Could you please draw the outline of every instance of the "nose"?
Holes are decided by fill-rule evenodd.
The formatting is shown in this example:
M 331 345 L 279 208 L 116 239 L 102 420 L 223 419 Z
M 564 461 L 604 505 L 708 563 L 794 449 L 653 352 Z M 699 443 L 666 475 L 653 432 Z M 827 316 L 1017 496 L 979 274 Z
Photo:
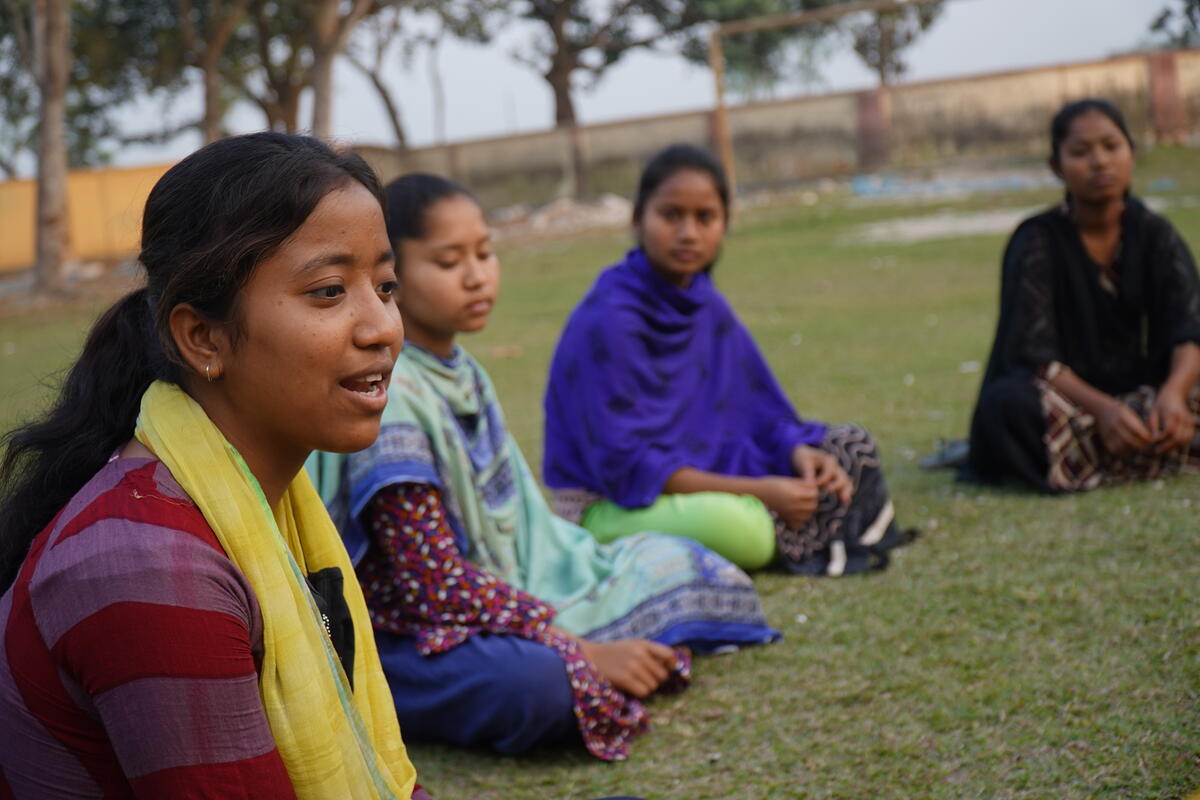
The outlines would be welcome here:
M 680 221 L 678 230 L 680 239 L 684 241 L 690 241 L 696 238 L 697 234 L 697 224 L 692 215 L 683 215 Z
M 465 288 L 474 289 L 482 285 L 485 281 L 485 275 L 484 266 L 481 260 L 475 254 L 467 257 L 463 274 L 463 284 Z
M 353 337 L 355 346 L 364 349 L 381 348 L 392 349 L 403 340 L 404 328 L 398 306 L 391 297 L 381 298 L 373 289 L 368 293 L 364 293 L 364 298 L 356 315 Z

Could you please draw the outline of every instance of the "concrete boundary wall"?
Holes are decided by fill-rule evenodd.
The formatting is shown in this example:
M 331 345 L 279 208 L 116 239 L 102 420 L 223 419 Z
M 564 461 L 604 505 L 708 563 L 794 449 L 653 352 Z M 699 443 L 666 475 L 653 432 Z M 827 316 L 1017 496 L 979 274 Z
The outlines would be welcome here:
M 1099 61 L 1057 65 L 899 85 L 894 87 L 746 104 L 728 109 L 739 182 L 744 189 L 776 186 L 824 176 L 854 173 L 888 167 L 905 168 L 1043 155 L 1047 148 L 1049 118 L 1064 102 L 1086 96 L 1108 97 L 1123 109 L 1140 144 L 1189 142 L 1200 133 L 1200 49 L 1123 56 Z M 469 184 L 489 208 L 521 203 L 540 204 L 571 191 L 569 132 L 553 130 L 477 140 L 415 150 L 401 156 L 383 147 L 358 147 L 386 180 L 413 170 L 436 171 Z M 658 149 L 678 140 L 713 147 L 713 114 L 708 110 L 582 126 L 580 134 L 594 192 L 631 193 L 641 164 Z
M 913 168 L 1047 155 L 1049 119 L 1064 102 L 1086 96 L 1106 96 L 1124 110 L 1139 145 L 1200 140 L 1200 49 L 1121 56 L 1099 61 L 1050 66 L 900 85 L 894 87 L 746 104 L 729 109 L 739 184 L 747 189 L 781 186 L 808 179 L 888 168 Z M 468 141 L 398 153 L 383 147 L 357 147 L 385 180 L 420 169 L 451 176 L 472 187 L 488 208 L 543 203 L 572 192 L 570 133 L 561 129 Z M 149 190 L 169 165 L 72 172 L 69 187 L 70 248 L 80 259 L 121 258 L 137 252 L 141 209 Z M 713 147 L 713 112 L 695 111 L 584 126 L 578 130 L 594 193 L 632 194 L 640 167 L 649 156 L 670 143 L 682 141 Z M 34 188 L 32 181 L 0 182 L 0 272 L 26 269 L 33 261 Z

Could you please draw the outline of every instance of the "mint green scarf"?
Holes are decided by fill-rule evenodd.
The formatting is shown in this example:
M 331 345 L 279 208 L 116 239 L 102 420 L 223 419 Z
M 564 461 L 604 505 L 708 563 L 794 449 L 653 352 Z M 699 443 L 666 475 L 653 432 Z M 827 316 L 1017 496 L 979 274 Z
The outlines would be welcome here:
M 572 633 L 600 639 L 654 635 L 670 628 L 673 622 L 696 624 L 698 608 L 682 609 L 679 620 L 671 620 L 666 595 L 690 585 L 689 597 L 737 597 L 719 615 L 699 614 L 709 624 L 731 623 L 756 628 L 764 623 L 748 577 L 734 566 L 687 539 L 655 533 L 640 533 L 602 546 L 586 530 L 553 515 L 520 450 L 507 431 L 492 383 L 483 367 L 461 347 L 447 361 L 408 343 L 394 369 L 380 437 L 370 449 L 345 457 L 324 454 L 309 464 L 324 499 L 331 507 L 352 555 L 358 559 L 369 544 L 357 518 L 374 495 L 389 485 L 409 482 L 437 486 L 464 555 L 476 565 L 558 609 L 557 625 Z M 646 616 L 653 607 L 654 625 Z

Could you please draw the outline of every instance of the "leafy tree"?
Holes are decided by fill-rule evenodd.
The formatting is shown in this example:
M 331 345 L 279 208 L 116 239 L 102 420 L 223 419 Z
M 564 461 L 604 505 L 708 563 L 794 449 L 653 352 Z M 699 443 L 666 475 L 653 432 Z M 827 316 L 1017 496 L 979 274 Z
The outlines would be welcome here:
M 112 114 L 122 103 L 160 88 L 168 89 L 180 85 L 181 64 L 163 44 L 162 34 L 170 35 L 157 0 L 4 0 L 0 6 L 0 147 L 0 167 L 9 177 L 16 176 L 19 154 L 36 154 L 37 184 L 35 285 L 39 291 L 61 289 L 61 270 L 67 255 L 67 168 L 105 162 L 119 136 Z
M 301 95 L 308 85 L 312 57 L 308 42 L 308 20 L 298 3 L 287 0 L 254 0 L 249 9 L 250 23 L 237 29 L 225 53 L 222 70 L 226 80 L 242 96 L 258 106 L 265 116 L 267 129 L 293 133 L 299 131 L 299 107 Z
M 513 54 L 518 60 L 540 73 L 550 85 L 554 96 L 556 126 L 575 126 L 577 116 L 572 94 L 574 77 L 581 72 L 593 82 L 630 50 L 652 46 L 702 20 L 698 12 L 698 4 L 689 0 L 610 0 L 601 8 L 584 0 L 521 0 L 513 6 L 517 16 L 540 24 L 540 29 L 529 44 L 526 51 Z
M 114 122 L 114 113 L 129 100 L 159 92 L 168 98 L 185 84 L 172 8 L 162 0 L 73 0 L 70 4 L 70 55 L 65 99 L 66 139 L 69 166 L 76 167 L 107 163 L 116 146 L 127 139 Z M 38 90 L 35 78 L 33 4 L 23 0 L 0 0 L 0 174 L 15 178 L 19 155 L 35 153 L 37 145 Z
M 829 34 L 837 29 L 831 23 L 815 22 L 796 26 L 783 27 L 723 37 L 722 44 L 727 79 L 733 93 L 743 97 L 751 97 L 770 92 L 780 83 L 798 77 L 807 82 L 814 82 L 820 78 L 819 63 L 836 44 Z M 699 6 L 700 15 L 717 23 L 811 11 L 837 4 L 840 0 L 704 0 Z M 707 30 L 696 26 L 685 34 L 681 49 L 684 57 L 698 64 L 708 64 L 709 39 Z
M 304 91 L 311 88 L 313 96 L 312 134 L 323 139 L 331 134 L 333 90 L 332 69 L 335 58 L 344 51 L 356 26 L 368 15 L 388 5 L 370 0 L 353 0 L 343 3 L 338 0 L 251 0 L 248 10 L 249 22 L 235 30 L 225 51 L 222 69 L 228 83 L 262 110 L 271 129 L 292 132 L 299 131 L 299 104 Z
M 22 151 L 31 150 L 35 146 L 37 87 L 34 77 L 35 71 L 32 15 L 24 5 L 13 0 L 6 0 L 0 7 L 0 121 L 0 170 L 8 178 L 17 177 L 17 158 Z
M 1200 46 L 1200 0 L 1175 0 L 1174 4 L 1164 6 L 1152 22 L 1149 30 L 1166 46 L 1172 48 L 1191 48 Z
M 874 12 L 867 21 L 849 23 L 849 33 L 852 38 L 854 50 L 867 65 L 878 74 L 881 87 L 890 85 L 908 69 L 901 53 L 933 24 L 942 11 L 942 2 L 911 6 L 898 11 Z
M 203 88 L 204 107 L 201 129 L 204 143 L 214 142 L 222 136 L 222 122 L 227 105 L 222 95 L 222 58 L 235 32 L 243 22 L 250 0 L 210 0 L 198 4 L 192 0 L 176 0 L 179 30 L 189 63 L 200 71 Z
M 447 35 L 478 42 L 487 42 L 490 37 L 490 21 L 502 5 L 500 0 L 390 0 L 376 13 L 365 18 L 359 26 L 359 35 L 350 42 L 343 55 L 374 87 L 392 127 L 398 152 L 407 150 L 407 139 L 402 122 L 399 106 L 384 78 L 394 57 L 409 68 L 417 54 L 423 51 L 428 55 L 428 74 L 434 95 L 436 139 L 444 140 L 444 89 L 437 57 L 440 45 Z
M 881 85 L 889 85 L 907 69 L 902 52 L 933 24 L 940 14 L 942 2 L 906 7 L 896 12 L 872 12 L 730 36 L 722 40 L 727 76 L 733 89 L 743 95 L 752 95 L 764 89 L 769 90 L 782 81 L 798 77 L 809 83 L 820 81 L 820 63 L 832 55 L 835 50 L 848 44 L 879 77 Z M 820 10 L 847 3 L 851 0 L 706 0 L 704 11 L 710 18 L 722 22 L 766 16 Z M 683 47 L 683 54 L 695 63 L 707 63 L 708 40 L 697 31 L 689 35 Z

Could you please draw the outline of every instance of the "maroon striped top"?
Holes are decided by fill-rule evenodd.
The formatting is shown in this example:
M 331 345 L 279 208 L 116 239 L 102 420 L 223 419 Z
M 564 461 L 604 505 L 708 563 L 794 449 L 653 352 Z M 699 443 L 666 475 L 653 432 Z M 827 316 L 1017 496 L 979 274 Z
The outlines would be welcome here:
M 160 461 L 131 458 L 112 461 L 99 471 L 35 540 L 15 583 L 0 600 L 0 798 L 108 798 L 153 797 L 287 798 L 295 795 L 268 725 L 257 685 L 257 666 L 262 654 L 262 621 L 253 590 L 225 553 L 202 515 Z

